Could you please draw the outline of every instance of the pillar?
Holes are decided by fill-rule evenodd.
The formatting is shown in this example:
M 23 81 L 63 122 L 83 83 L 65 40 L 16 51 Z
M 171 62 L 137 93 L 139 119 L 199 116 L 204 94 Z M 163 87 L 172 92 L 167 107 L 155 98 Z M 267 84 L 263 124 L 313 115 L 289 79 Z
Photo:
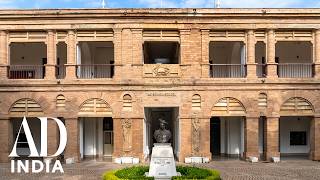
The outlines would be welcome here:
M 75 31 L 73 30 L 69 30 L 67 36 L 67 56 L 66 73 L 66 79 L 76 79 L 76 44 Z
M 9 65 L 8 56 L 8 44 L 7 31 L 2 30 L 1 32 L 0 30 L 0 79 L 6 79 L 8 78 L 7 71 L 8 68 L 6 67 Z
M 46 70 L 45 79 L 49 80 L 51 79 L 55 79 L 55 74 L 56 56 L 56 50 L 55 35 L 54 31 L 50 30 L 49 29 L 47 36 L 47 64 L 45 66 Z
M 247 35 L 247 78 L 257 78 L 256 68 L 257 66 L 255 62 L 255 46 L 256 42 L 255 37 L 254 30 L 248 30 Z
M 250 157 L 255 157 L 259 158 L 260 157 L 259 148 L 259 117 L 246 117 L 245 121 L 244 136 L 244 146 L 245 150 L 244 152 L 244 156 L 246 159 Z
M 210 161 L 212 157 L 212 155 L 210 149 L 210 118 L 204 118 L 206 119 L 201 119 L 201 132 L 200 136 L 201 144 L 200 142 L 201 155 L 204 157 L 209 158 Z M 180 147 L 181 149 L 181 146 Z
M 114 150 L 112 155 L 113 157 L 114 158 L 121 157 L 122 153 L 122 131 L 121 122 L 121 118 L 113 118 L 113 132 L 114 142 L 113 146 Z
M 277 64 L 275 62 L 275 34 L 274 30 L 268 30 L 267 35 L 267 78 L 276 78 L 278 77 L 277 72 Z
M 143 47 L 142 49 L 143 43 L 143 30 L 141 29 L 131 29 L 132 33 L 132 69 L 131 73 L 132 77 L 137 78 L 141 78 L 143 67 Z
M 0 125 L 1 129 L 0 134 L 0 142 L 1 146 L 0 151 L 0 163 L 4 163 L 9 162 L 9 157 L 8 157 L 12 149 L 11 150 L 12 142 L 12 126 L 10 120 L 11 119 L 7 119 L 4 118 L 0 119 Z
M 48 155 L 52 155 L 57 152 L 59 139 L 60 134 L 58 132 L 58 127 L 56 122 L 52 119 L 48 119 L 47 126 L 48 126 L 47 130 L 47 134 L 48 140 L 47 139 L 48 151 Z
M 268 161 L 270 161 L 272 157 L 280 157 L 279 146 L 279 117 L 267 117 L 267 119 L 263 122 L 265 122 L 264 129 L 264 145 L 265 153 L 264 151 L 265 159 Z
M 75 162 L 79 162 L 80 161 L 80 157 L 79 136 L 79 123 L 77 118 L 68 118 L 65 120 L 65 124 L 67 132 L 67 143 L 64 155 L 64 158 L 65 160 L 69 158 L 74 158 Z
M 314 44 L 315 48 L 314 47 L 315 55 L 314 59 L 315 69 L 315 78 L 320 78 L 320 29 L 317 29 L 315 32 L 315 40 Z
M 192 147 L 191 143 L 192 137 L 192 127 L 191 118 L 188 118 L 180 117 L 180 126 L 179 130 L 180 130 L 179 134 L 180 138 L 180 153 L 178 159 L 179 162 L 184 162 L 186 157 L 190 157 L 192 154 Z
M 320 161 L 320 117 L 314 117 L 311 122 L 310 129 L 310 153 L 309 155 L 311 160 L 313 160 Z
M 209 61 L 210 61 L 209 56 L 209 47 L 210 43 L 209 38 L 209 30 L 201 30 L 201 67 L 202 71 L 201 73 L 201 77 L 206 78 L 210 77 L 210 71 L 209 73 L 210 68 Z
M 122 51 L 121 53 L 122 46 L 121 41 L 122 43 L 122 38 L 121 40 L 122 34 L 122 29 L 118 28 L 114 28 L 116 29 L 113 29 L 114 33 L 114 38 L 113 42 L 114 46 L 114 65 L 115 63 L 114 72 L 114 79 L 120 79 L 121 77 L 121 70 L 122 66 L 120 66 L 122 63 Z

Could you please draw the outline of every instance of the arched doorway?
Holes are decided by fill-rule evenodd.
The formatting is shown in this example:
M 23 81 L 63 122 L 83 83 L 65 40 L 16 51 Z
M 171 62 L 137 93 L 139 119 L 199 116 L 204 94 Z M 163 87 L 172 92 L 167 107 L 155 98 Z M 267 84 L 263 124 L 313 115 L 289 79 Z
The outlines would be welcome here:
M 78 114 L 79 118 L 80 130 L 80 155 L 81 159 L 90 158 L 105 160 L 111 160 L 112 155 L 113 151 L 114 140 L 113 133 L 113 127 L 112 110 L 110 106 L 107 102 L 102 99 L 97 98 L 93 98 L 87 100 L 81 104 L 80 109 Z
M 242 157 L 244 150 L 244 122 L 246 111 L 244 107 L 240 101 L 234 98 L 230 97 L 226 97 L 219 100 L 214 106 L 211 111 L 210 130 L 210 150 L 214 158 L 219 157 L 231 157 L 238 158 Z
M 314 114 L 314 109 L 311 103 L 305 99 L 301 97 L 292 97 L 284 102 L 281 107 L 280 111 L 279 130 L 279 145 L 280 155 L 282 159 L 299 158 L 308 158 L 311 146 L 311 122 L 313 118 Z
M 10 141 L 14 143 L 17 138 L 17 154 L 24 159 L 28 157 L 30 155 L 30 151 L 26 136 L 23 127 L 20 132 L 19 134 L 19 132 L 23 118 L 24 117 L 26 117 L 28 124 L 34 140 L 37 151 L 40 152 L 41 144 L 41 129 L 40 120 L 36 117 L 40 117 L 44 115 L 43 111 L 41 107 L 35 100 L 27 98 L 23 98 L 18 100 L 14 102 L 9 111 L 10 119 L 12 130 L 12 141 Z M 48 142 L 48 147 L 50 153 L 50 148 L 51 142 L 54 142 L 57 138 L 55 139 L 50 139 Z M 48 135 L 53 132 L 50 130 L 48 130 Z M 12 148 L 11 146 L 10 149 Z

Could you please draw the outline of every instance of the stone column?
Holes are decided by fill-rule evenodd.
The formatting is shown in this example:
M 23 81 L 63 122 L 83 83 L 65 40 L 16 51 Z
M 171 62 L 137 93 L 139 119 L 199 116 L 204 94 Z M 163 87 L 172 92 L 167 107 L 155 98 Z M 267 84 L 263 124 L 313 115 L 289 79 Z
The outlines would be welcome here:
M 315 39 L 314 43 L 315 49 L 314 47 L 315 55 L 314 59 L 315 67 L 315 78 L 320 78 L 320 29 L 317 29 L 315 32 Z
M 255 157 L 259 158 L 260 157 L 259 148 L 259 117 L 246 117 L 245 121 L 244 136 L 245 140 L 244 141 L 245 147 L 244 156 L 247 160 L 250 157 Z
M 75 163 L 80 161 L 80 157 L 79 136 L 79 123 L 77 118 L 66 118 L 65 120 L 65 124 L 67 132 L 67 143 L 66 148 L 64 154 L 64 158 L 65 160 L 69 158 L 74 158 Z
M 201 77 L 206 78 L 210 77 L 210 71 L 209 73 L 210 68 L 209 64 L 208 66 L 210 60 L 209 57 L 209 43 L 210 45 L 209 36 L 209 30 L 201 30 L 201 68 L 202 70 Z
M 201 35 L 199 30 L 197 29 L 181 29 L 180 32 L 180 68 L 182 76 L 186 77 L 195 78 L 200 77 L 201 69 L 200 70 L 201 56 Z
M 317 116 L 312 119 L 310 127 L 310 153 L 309 155 L 311 160 L 319 161 L 320 159 L 320 116 Z
M 267 35 L 267 78 L 276 78 L 278 77 L 277 72 L 277 64 L 275 62 L 275 34 L 274 30 L 268 30 Z
M 201 147 L 200 145 L 201 151 L 201 155 L 204 157 L 209 158 L 210 161 L 212 157 L 212 155 L 210 151 L 210 118 L 204 118 L 206 119 L 201 119 L 201 135 L 200 133 L 201 141 Z
M 56 123 L 53 119 L 48 119 L 48 126 L 47 130 L 48 129 L 47 133 L 48 139 L 47 144 L 48 142 L 48 155 L 52 155 L 57 151 L 59 139 L 60 134 L 58 132 L 58 127 Z
M 55 35 L 54 31 L 50 30 L 49 29 L 47 36 L 47 64 L 45 66 L 46 71 L 45 78 L 46 79 L 48 80 L 53 79 L 57 79 L 55 78 L 55 74 L 56 56 L 56 50 Z
M 12 133 L 13 135 L 12 129 L 12 125 L 10 121 L 10 119 L 6 118 L 1 118 L 0 121 L 0 125 L 1 129 L 0 134 L 0 142 L 1 146 L 0 151 L 0 163 L 10 162 L 9 161 L 9 157 L 8 157 L 12 149 Z
M 185 157 L 190 157 L 192 154 L 192 145 L 191 147 L 192 131 L 191 118 L 186 118 L 180 117 L 180 130 L 179 134 L 180 138 L 180 153 L 178 159 L 179 162 L 183 162 L 185 161 Z
M 143 30 L 141 29 L 131 29 L 132 33 L 132 69 L 131 73 L 132 77 L 137 78 L 141 78 L 142 74 L 142 70 L 144 62 L 143 57 L 143 47 L 142 49 L 143 41 Z
M 121 157 L 122 153 L 123 146 L 122 145 L 122 127 L 121 118 L 113 118 L 113 135 L 114 139 L 113 150 L 114 148 L 113 152 L 112 157 L 115 158 Z
M 76 79 L 76 37 L 75 32 L 74 30 L 70 30 L 68 31 L 67 40 L 67 60 L 66 71 L 66 75 L 65 79 Z
M 144 155 L 143 152 L 143 123 L 144 119 L 142 118 L 136 118 L 132 119 L 132 143 L 133 149 L 132 156 L 136 158 L 139 158 L 141 163 L 143 160 Z
M 255 61 L 255 46 L 256 42 L 255 37 L 254 30 L 248 30 L 247 33 L 247 78 L 257 78 L 257 72 L 256 74 L 257 65 Z
M 2 30 L 1 32 L 0 30 L 0 79 L 6 79 L 8 78 L 7 69 L 8 69 L 7 66 L 9 66 L 8 53 L 8 38 L 7 31 Z
M 115 63 L 114 72 L 114 79 L 120 79 L 122 74 L 121 72 L 122 64 L 122 38 L 122 29 L 118 28 L 114 28 L 116 29 L 113 29 L 114 33 L 114 41 L 113 39 L 114 47 L 114 65 Z
M 264 141 L 265 153 L 264 151 L 265 159 L 268 161 L 270 161 L 272 157 L 280 157 L 279 146 L 279 117 L 267 117 L 267 119 L 263 122 L 265 122 L 264 129 Z

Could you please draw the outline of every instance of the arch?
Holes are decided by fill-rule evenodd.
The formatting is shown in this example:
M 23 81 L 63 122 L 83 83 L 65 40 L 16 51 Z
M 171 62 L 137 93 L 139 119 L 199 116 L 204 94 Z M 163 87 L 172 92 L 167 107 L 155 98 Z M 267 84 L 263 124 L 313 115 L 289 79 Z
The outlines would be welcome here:
M 301 97 L 293 97 L 291 98 L 290 98 L 283 103 L 280 109 L 280 115 L 283 116 L 304 116 L 313 115 L 314 113 L 314 109 L 312 104 L 307 100 Z
M 10 109 L 9 112 L 11 116 L 22 116 L 33 117 L 37 116 L 42 115 L 44 114 L 42 109 L 41 107 L 35 100 L 27 98 L 24 98 L 19 100 L 14 103 L 13 104 Z
M 244 116 L 246 115 L 246 111 L 242 103 L 238 100 L 234 98 L 230 97 L 224 97 L 217 102 L 212 109 L 211 114 L 213 116 Z
M 130 111 L 132 110 L 132 98 L 130 94 L 125 94 L 123 97 L 123 110 Z
M 65 104 L 66 100 L 64 96 L 65 95 L 59 94 L 56 98 L 56 106 L 59 110 L 59 108 L 62 109 L 60 108 L 65 108 Z
M 198 94 L 194 94 L 192 97 L 192 110 L 200 110 L 201 108 L 201 96 Z
M 102 99 L 96 98 L 86 100 L 80 107 L 80 110 L 78 114 L 79 115 L 83 117 L 111 117 L 112 115 L 112 110 L 109 104 Z

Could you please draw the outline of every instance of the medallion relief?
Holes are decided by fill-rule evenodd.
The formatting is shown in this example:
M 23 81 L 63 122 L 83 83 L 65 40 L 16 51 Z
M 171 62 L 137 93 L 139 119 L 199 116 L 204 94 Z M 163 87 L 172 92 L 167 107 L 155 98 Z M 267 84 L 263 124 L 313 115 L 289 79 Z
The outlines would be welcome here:
M 155 76 L 168 76 L 170 72 L 170 69 L 166 67 L 157 66 L 153 71 Z

